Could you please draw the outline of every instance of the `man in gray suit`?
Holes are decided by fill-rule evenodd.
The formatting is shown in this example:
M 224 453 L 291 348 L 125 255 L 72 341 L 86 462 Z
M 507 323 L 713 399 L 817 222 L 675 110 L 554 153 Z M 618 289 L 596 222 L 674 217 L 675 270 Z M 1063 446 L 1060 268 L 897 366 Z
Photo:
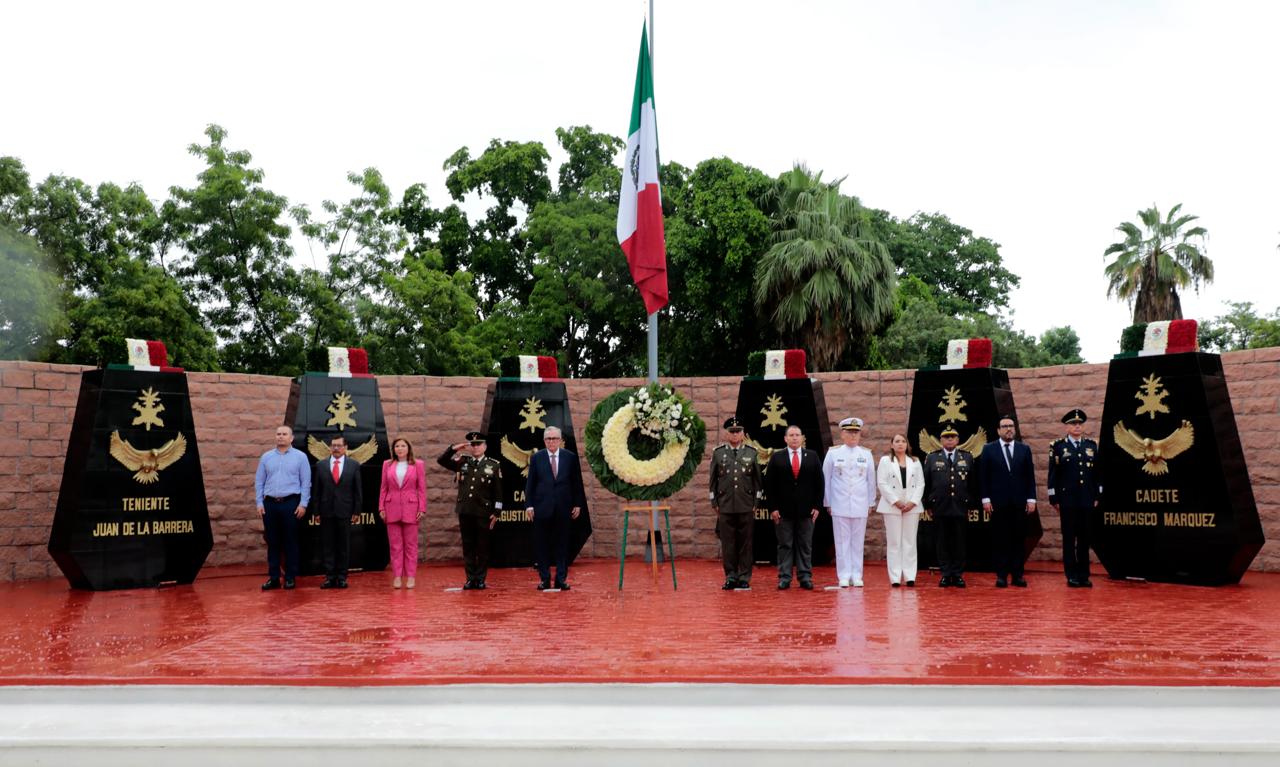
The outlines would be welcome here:
M 359 462 L 346 456 L 347 445 L 344 436 L 336 435 L 330 441 L 331 457 L 315 461 L 312 474 L 311 510 L 320 517 L 322 555 L 326 578 L 321 585 L 322 589 L 347 588 L 351 518 L 362 508 L 362 488 Z

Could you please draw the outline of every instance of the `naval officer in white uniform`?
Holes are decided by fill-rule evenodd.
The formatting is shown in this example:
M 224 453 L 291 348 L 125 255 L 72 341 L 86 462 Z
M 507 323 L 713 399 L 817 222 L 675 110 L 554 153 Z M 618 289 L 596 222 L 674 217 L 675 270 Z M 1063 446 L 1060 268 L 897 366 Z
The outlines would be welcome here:
M 869 512 L 875 509 L 877 484 L 872 452 L 859 444 L 863 425 L 862 419 L 851 417 L 840 421 L 842 444 L 829 450 L 824 461 L 825 496 L 833 523 L 837 574 L 840 587 L 863 587 L 863 553 L 866 525 Z

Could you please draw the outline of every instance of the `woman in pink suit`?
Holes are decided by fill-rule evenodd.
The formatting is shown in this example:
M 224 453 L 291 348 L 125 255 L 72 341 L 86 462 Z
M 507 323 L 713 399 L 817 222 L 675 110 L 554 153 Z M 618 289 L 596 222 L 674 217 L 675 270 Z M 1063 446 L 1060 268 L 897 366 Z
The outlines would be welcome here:
M 393 588 L 401 588 L 403 576 L 407 576 L 404 584 L 406 588 L 414 588 L 418 559 L 419 521 L 425 513 L 426 495 L 424 463 L 420 460 L 415 460 L 411 444 L 405 438 L 397 438 L 392 444 L 393 459 L 384 461 L 379 502 L 379 514 L 386 524 L 394 579 L 392 584 Z

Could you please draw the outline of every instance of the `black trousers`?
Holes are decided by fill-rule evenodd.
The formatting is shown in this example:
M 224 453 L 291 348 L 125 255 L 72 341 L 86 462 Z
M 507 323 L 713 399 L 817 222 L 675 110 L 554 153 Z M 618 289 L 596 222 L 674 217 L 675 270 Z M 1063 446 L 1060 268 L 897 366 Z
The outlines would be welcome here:
M 329 516 L 321 517 L 320 531 L 323 565 L 327 579 L 345 580 L 348 576 L 351 517 L 344 515 L 335 517 Z
M 993 565 L 998 578 L 1009 576 L 1015 579 L 1022 578 L 1024 571 L 1025 543 L 1027 524 L 1026 501 L 1016 504 L 993 505 L 990 523 Z
M 1089 521 L 1092 511 L 1091 507 L 1077 507 L 1059 506 L 1063 543 L 1063 562 L 1065 575 L 1068 580 L 1088 580 L 1090 576 L 1090 561 L 1089 557 L 1090 541 Z
M 934 516 L 935 529 L 936 557 L 943 577 L 962 577 L 965 564 L 965 556 L 966 516 Z
M 779 581 L 789 583 L 792 578 L 792 569 L 794 565 L 796 576 L 802 581 L 811 581 L 812 542 L 814 522 L 809 513 L 798 513 L 793 517 L 782 517 L 775 526 L 776 531 L 779 574 Z
M 459 514 L 459 523 L 466 576 L 467 581 L 482 582 L 486 580 L 489 558 L 489 548 L 490 540 L 489 517 L 467 514 Z
M 541 580 L 548 583 L 551 578 L 551 563 L 555 564 L 555 582 L 560 585 L 566 581 L 568 569 L 568 553 L 572 520 L 567 509 L 540 516 L 535 512 L 533 525 L 536 565 Z
M 285 579 L 296 579 L 299 571 L 299 521 L 295 516 L 301 497 L 298 493 L 277 501 L 268 497 L 263 500 L 264 515 L 263 519 L 268 561 L 268 578 L 280 578 L 282 566 L 281 560 L 283 554 L 283 573 Z
M 721 544 L 723 566 L 726 578 L 743 583 L 749 583 L 752 574 L 753 558 L 754 513 L 739 513 L 731 514 L 719 513 L 717 521 L 718 533 Z

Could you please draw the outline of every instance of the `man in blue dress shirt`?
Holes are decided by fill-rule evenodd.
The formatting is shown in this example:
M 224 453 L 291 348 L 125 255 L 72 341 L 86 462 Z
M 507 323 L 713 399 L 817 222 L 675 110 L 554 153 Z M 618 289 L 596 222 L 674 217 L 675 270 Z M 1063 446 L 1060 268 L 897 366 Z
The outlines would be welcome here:
M 275 448 L 264 453 L 259 461 L 255 477 L 255 492 L 257 509 L 263 521 L 268 551 L 268 580 L 260 587 L 265 591 L 281 587 L 281 554 L 283 549 L 284 561 L 284 589 L 294 589 L 299 569 L 299 522 L 305 515 L 311 492 L 311 470 L 309 458 L 301 451 L 292 447 L 293 433 L 289 426 L 279 426 L 275 431 Z

